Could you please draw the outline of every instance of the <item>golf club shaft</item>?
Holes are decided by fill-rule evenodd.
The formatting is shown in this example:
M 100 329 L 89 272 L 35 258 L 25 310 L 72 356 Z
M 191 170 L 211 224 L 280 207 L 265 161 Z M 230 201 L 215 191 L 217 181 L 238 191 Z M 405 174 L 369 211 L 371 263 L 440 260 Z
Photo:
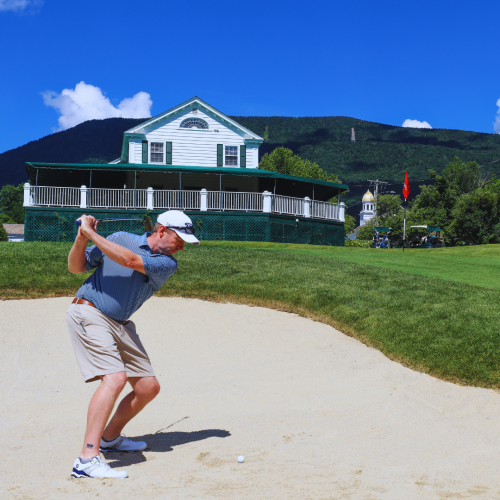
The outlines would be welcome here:
M 137 221 L 141 221 L 146 222 L 146 218 L 110 218 L 106 219 L 96 219 L 96 222 L 101 222 L 118 221 L 133 220 Z M 77 219 L 76 223 L 77 227 L 81 225 L 81 221 Z

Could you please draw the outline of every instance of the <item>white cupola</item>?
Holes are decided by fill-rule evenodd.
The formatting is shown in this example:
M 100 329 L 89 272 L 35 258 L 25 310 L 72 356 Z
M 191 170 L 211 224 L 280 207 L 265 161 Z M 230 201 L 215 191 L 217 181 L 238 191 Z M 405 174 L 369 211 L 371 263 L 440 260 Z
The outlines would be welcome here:
M 370 190 L 367 190 L 362 199 L 362 210 L 360 213 L 360 226 L 362 226 L 371 219 L 373 218 L 375 214 L 374 197 Z

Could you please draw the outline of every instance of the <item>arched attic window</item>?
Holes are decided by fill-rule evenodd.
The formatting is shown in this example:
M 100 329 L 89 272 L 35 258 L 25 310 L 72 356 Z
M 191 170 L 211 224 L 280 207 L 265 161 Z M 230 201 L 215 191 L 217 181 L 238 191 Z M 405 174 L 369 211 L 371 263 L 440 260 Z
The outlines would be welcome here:
M 209 125 L 208 124 L 205 120 L 198 118 L 187 118 L 181 122 L 180 127 L 181 128 L 190 128 L 205 129 L 209 129 Z

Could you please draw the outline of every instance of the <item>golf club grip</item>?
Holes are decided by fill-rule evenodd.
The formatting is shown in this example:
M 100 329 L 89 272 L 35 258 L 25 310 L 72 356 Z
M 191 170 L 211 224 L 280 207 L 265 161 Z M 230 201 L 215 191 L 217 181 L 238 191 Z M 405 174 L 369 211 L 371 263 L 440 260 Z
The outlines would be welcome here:
M 81 226 L 81 221 L 79 220 L 77 220 L 76 223 L 77 226 Z M 96 222 L 100 222 L 104 220 L 102 219 L 96 219 Z

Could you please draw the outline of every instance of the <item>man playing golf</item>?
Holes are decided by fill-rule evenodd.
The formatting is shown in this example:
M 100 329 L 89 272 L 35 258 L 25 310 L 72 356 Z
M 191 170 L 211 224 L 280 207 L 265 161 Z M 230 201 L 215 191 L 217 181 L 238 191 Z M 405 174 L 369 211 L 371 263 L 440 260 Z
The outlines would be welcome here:
M 148 356 L 136 331 L 135 324 L 128 318 L 162 286 L 177 269 L 177 262 L 171 255 L 183 249 L 185 242 L 200 244 L 194 233 L 191 220 L 182 212 L 172 210 L 159 215 L 152 233 L 146 233 L 141 236 L 123 232 L 115 233 L 105 239 L 96 233 L 97 222 L 94 217 L 84 215 L 80 218 L 81 224 L 68 258 L 68 271 L 76 274 L 96 269 L 80 288 L 68 311 L 67 320 L 71 341 L 84 382 L 101 381 L 89 404 L 85 437 L 81 454 L 73 464 L 72 477 L 110 478 L 124 478 L 128 476 L 127 472 L 113 470 L 100 458 L 99 451 L 143 451 L 148 445 L 144 442 L 135 442 L 121 435 L 122 428 L 159 394 L 160 387 L 154 373 Z M 110 416 L 116 401 L 128 380 L 133 390 L 121 400 L 111 420 Z M 90 239 L 95 246 L 86 247 Z

